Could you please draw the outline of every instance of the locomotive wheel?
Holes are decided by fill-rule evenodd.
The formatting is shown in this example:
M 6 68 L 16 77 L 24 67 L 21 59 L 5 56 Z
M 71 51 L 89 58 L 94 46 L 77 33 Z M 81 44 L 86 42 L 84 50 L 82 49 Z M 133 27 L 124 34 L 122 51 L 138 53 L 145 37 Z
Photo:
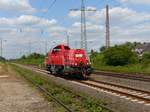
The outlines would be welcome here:
M 89 78 L 88 77 L 86 73 L 86 71 L 87 70 L 83 69 L 81 74 L 83 79 L 85 80 Z
M 46 65 L 45 70 L 49 71 L 49 73 L 53 73 L 51 71 L 51 67 L 47 66 Z

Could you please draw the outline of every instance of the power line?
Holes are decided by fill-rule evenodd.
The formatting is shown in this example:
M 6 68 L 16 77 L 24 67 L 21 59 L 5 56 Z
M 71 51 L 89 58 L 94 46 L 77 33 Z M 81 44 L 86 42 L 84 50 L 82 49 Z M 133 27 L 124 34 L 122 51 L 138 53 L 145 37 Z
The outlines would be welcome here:
M 41 18 L 43 18 L 49 11 L 54 5 L 55 4 L 57 0 L 54 0 L 50 5 L 42 16 Z

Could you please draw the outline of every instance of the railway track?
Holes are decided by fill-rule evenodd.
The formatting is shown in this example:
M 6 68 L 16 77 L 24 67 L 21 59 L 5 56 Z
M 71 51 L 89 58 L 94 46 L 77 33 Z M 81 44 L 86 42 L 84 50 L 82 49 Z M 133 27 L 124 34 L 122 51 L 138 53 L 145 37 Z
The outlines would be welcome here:
M 146 82 L 150 82 L 150 76 L 145 76 L 141 74 L 130 74 L 116 73 L 112 72 L 98 71 L 93 72 L 97 75 L 108 76 L 119 78 L 129 79 L 134 80 L 142 81 Z
M 150 105 L 150 92 L 142 90 L 129 87 L 119 85 L 106 82 L 101 81 L 97 81 L 93 79 L 88 79 L 90 80 L 80 80 L 82 81 L 76 80 L 71 81 L 73 82 L 77 82 L 81 84 L 83 84 L 87 86 L 92 87 L 101 91 L 108 93 L 113 94 L 117 96 L 120 96 L 122 98 L 128 99 L 134 102 L 136 101 L 137 102 L 142 103 L 148 105 Z M 46 73 L 50 73 L 49 72 L 44 70 L 38 69 L 38 71 Z
M 65 108 L 64 109 L 68 112 L 75 112 L 72 110 L 63 103 L 56 98 L 52 96 L 54 95 L 50 95 L 52 94 L 50 93 L 44 88 L 30 79 L 29 79 L 25 77 L 23 78 L 25 78 L 34 85 L 46 95 L 51 98 L 57 103 L 61 106 Z M 47 71 L 42 69 L 38 69 L 38 68 L 34 66 L 33 68 L 33 66 L 31 67 L 32 66 L 28 67 L 23 65 L 14 64 L 16 65 L 30 70 L 34 71 L 38 73 L 40 73 L 44 75 L 49 77 L 50 73 Z M 100 104 L 98 105 L 104 109 L 108 110 L 110 112 L 115 112 L 115 111 L 104 105 Z M 77 93 L 74 93 L 77 97 L 87 98 Z M 70 90 L 69 90 L 65 88 L 64 87 L 65 90 L 71 93 L 72 93 L 74 92 Z
M 140 103 L 145 105 L 150 106 L 150 92 L 146 91 L 145 91 L 138 89 L 133 88 L 119 85 L 106 82 L 98 81 L 92 80 L 94 79 L 90 79 L 88 80 L 71 80 L 71 82 L 77 83 L 85 86 L 88 87 L 92 88 L 105 93 L 109 94 L 125 99 L 129 100 L 133 102 Z M 32 71 L 33 70 L 35 71 L 43 74 L 43 73 L 48 76 L 50 75 L 48 71 L 44 70 L 38 69 L 34 67 L 33 69 L 32 67 Z M 29 69 L 29 67 L 27 68 Z M 30 68 L 31 70 L 31 66 Z
M 116 85 L 109 83 L 102 82 L 100 81 L 89 80 L 85 81 L 79 81 L 80 83 L 85 84 L 91 87 L 93 87 L 97 89 L 101 89 L 99 90 L 102 91 L 112 94 L 116 94 L 114 95 L 119 96 L 122 98 L 131 99 L 129 100 L 140 102 L 147 105 L 150 105 L 150 92 L 146 91 L 144 91 L 132 88 L 122 86 L 118 85 Z

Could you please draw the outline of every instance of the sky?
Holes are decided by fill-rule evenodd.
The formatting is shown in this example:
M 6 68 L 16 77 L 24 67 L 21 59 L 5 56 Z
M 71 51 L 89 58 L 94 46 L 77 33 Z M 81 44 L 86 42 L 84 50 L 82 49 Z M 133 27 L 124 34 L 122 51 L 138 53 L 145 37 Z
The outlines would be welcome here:
M 81 4 L 81 0 L 57 0 L 51 9 L 47 13 L 47 9 L 54 0 L 0 0 L 0 37 L 3 41 L 3 56 L 9 59 L 14 58 L 18 58 L 23 55 L 29 55 L 31 47 L 31 52 L 45 53 L 46 49 L 46 41 L 48 50 L 60 43 L 66 43 L 67 39 L 66 33 L 67 31 L 70 39 L 70 46 L 73 48 L 80 48 L 80 15 L 81 11 L 71 11 L 71 9 L 80 9 Z M 86 9 L 96 9 L 96 11 L 87 11 L 86 14 L 87 32 L 87 36 L 88 50 L 94 49 L 95 50 L 99 50 L 100 47 L 105 45 L 105 4 L 108 3 L 110 8 L 109 15 L 110 13 L 110 39 L 111 45 L 124 43 L 127 42 L 150 42 L 150 8 L 150 0 L 85 0 Z

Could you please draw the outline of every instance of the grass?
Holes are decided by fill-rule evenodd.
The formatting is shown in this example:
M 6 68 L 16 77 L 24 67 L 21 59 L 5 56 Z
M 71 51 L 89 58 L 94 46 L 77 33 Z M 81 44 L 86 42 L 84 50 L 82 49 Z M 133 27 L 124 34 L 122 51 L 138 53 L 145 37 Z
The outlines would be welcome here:
M 150 65 L 144 66 L 146 65 L 138 64 L 131 64 L 133 65 L 119 66 L 114 66 L 100 65 L 94 65 L 94 67 L 96 70 L 107 71 L 117 72 L 124 73 L 139 73 L 146 74 L 150 74 Z
M 53 95 L 53 96 L 57 98 L 66 105 L 68 106 L 76 112 L 109 112 L 109 111 L 101 107 L 100 104 L 104 105 L 103 104 L 100 100 L 95 99 L 85 95 L 81 95 L 81 97 L 77 96 L 75 93 L 75 92 L 68 91 L 70 88 L 63 87 L 63 84 L 62 86 L 58 85 L 50 80 L 50 79 L 46 77 L 36 73 L 33 73 L 32 71 L 22 68 L 18 67 L 14 65 L 11 65 L 12 69 L 14 70 L 20 75 L 24 77 L 29 78 L 33 81 L 37 83 L 43 87 Z M 64 112 L 64 110 L 60 107 L 57 106 L 57 112 Z M 51 101 L 51 99 L 48 100 Z
M 45 55 L 36 53 L 33 53 L 27 56 L 25 56 L 25 55 L 18 59 L 12 60 L 14 62 L 21 63 L 19 64 L 33 65 L 44 65 L 44 63 Z
M 44 63 L 44 58 L 27 58 L 25 59 L 20 59 L 15 61 L 22 64 L 31 65 L 43 65 Z

